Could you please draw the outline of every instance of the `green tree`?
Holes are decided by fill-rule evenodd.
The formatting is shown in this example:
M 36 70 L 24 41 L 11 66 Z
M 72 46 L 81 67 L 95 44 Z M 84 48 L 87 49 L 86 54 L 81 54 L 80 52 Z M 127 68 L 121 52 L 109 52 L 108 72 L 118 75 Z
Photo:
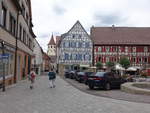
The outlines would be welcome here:
M 99 69 L 103 67 L 101 66 L 103 66 L 101 62 L 97 62 L 96 66 L 98 70 Z
M 115 65 L 114 62 L 107 62 L 106 65 L 108 68 L 111 68 Z
M 130 66 L 130 62 L 128 58 L 124 57 L 122 58 L 121 58 L 119 63 L 126 69 Z

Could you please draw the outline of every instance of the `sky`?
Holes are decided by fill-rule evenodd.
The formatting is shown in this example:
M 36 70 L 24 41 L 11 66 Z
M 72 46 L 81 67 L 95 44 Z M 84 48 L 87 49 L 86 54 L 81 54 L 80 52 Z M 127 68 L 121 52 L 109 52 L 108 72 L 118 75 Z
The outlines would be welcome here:
M 75 23 L 78 19 L 79 20 L 87 32 L 90 33 L 90 29 L 92 26 L 105 27 L 112 27 L 110 26 L 114 25 L 117 27 L 150 27 L 150 0 L 43 0 L 41 3 L 41 0 L 31 0 L 32 6 L 32 16 L 34 27 L 33 29 L 35 34 L 36 34 L 37 38 L 36 38 L 41 46 L 46 53 L 47 51 L 47 45 L 51 37 L 52 32 L 54 36 L 63 34 L 64 33 L 68 32 Z

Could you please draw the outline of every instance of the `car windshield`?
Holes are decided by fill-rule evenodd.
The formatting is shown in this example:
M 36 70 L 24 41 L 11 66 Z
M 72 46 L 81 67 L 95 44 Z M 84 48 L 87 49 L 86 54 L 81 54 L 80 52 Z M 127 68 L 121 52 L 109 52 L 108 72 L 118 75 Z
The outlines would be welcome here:
M 84 72 L 80 72 L 77 74 L 81 75 L 84 75 Z
M 86 72 L 87 75 L 89 75 L 93 74 L 93 72 Z
M 94 75 L 97 76 L 103 77 L 106 72 L 98 72 Z

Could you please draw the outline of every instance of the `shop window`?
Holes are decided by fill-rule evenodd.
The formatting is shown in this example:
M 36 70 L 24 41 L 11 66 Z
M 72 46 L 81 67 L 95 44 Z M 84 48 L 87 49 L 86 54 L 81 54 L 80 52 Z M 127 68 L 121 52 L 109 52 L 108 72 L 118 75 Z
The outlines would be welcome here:
M 3 64 L 1 60 L 0 63 L 0 79 L 3 75 Z
M 1 15 L 1 25 L 6 28 L 6 22 L 7 12 L 6 8 L 2 6 Z
M 5 76 L 9 76 L 7 75 L 12 74 L 11 72 L 11 68 L 15 66 L 11 63 L 13 63 L 13 60 L 11 58 L 12 55 L 9 53 L 5 53 L 8 54 L 9 54 L 9 58 L 8 59 L 4 59 L 5 64 L 4 62 L 3 64 L 3 60 L 0 60 L 0 77 L 4 76 L 3 75 L 3 69 L 4 67 L 4 72 Z
M 9 62 L 10 60 L 9 65 L 10 63 L 9 68 L 10 66 L 9 70 L 9 74 L 13 74 L 14 68 L 14 63 L 13 65 L 14 61 L 14 55 L 12 54 L 10 54 L 10 57 Z

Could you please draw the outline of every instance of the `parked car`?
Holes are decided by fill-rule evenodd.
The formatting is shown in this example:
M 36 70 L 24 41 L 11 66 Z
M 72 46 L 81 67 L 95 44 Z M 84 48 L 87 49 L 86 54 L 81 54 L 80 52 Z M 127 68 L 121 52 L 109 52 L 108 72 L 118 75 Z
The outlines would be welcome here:
M 90 78 L 90 75 L 91 77 L 94 72 L 82 72 L 80 76 L 80 73 L 78 77 L 79 82 L 83 82 L 87 85 L 88 78 Z
M 76 78 L 77 72 L 76 70 L 72 70 L 74 71 L 70 71 L 69 75 L 70 77 L 68 78 L 75 79 Z
M 76 80 L 80 82 L 80 84 L 83 80 L 84 82 L 85 75 L 86 77 L 85 72 L 78 72 L 76 76 Z
M 89 79 L 88 77 L 88 85 L 90 89 L 94 89 L 94 87 L 98 87 L 103 88 L 106 90 L 110 90 L 112 88 L 120 88 L 120 85 L 125 82 L 126 82 L 121 76 L 112 72 L 99 72 L 95 73 L 92 77 L 91 75 Z
M 64 78 L 70 78 L 70 70 L 65 70 L 64 76 L 66 77 Z

